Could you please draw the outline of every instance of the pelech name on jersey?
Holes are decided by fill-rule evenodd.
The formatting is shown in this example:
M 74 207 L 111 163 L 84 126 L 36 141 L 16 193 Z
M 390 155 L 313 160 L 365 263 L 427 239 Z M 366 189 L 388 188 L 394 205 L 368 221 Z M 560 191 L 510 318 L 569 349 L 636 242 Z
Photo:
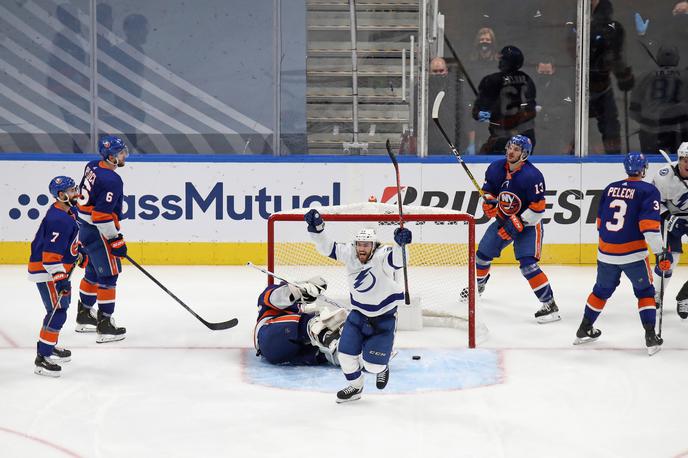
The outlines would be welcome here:
M 607 196 L 610 197 L 626 199 L 634 199 L 635 188 L 619 187 L 610 187 Z

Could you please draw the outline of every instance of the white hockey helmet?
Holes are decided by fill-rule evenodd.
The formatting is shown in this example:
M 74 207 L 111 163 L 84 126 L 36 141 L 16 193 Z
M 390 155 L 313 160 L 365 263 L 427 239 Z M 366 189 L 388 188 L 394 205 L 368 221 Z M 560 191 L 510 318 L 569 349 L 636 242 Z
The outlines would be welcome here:
M 362 228 L 354 237 L 354 242 L 371 242 L 374 244 L 378 244 L 377 234 L 374 228 Z
M 679 160 L 684 157 L 688 157 L 688 142 L 682 142 L 677 151 L 677 155 Z

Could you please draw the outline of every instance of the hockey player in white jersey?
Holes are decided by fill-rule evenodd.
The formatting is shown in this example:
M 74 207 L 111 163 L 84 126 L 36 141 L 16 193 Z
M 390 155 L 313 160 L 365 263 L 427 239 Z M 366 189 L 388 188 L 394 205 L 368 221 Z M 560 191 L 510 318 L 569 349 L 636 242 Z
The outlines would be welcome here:
M 678 162 L 664 167 L 659 170 L 653 180 L 653 184 L 660 190 L 660 213 L 662 217 L 662 224 L 666 226 L 667 239 L 665 242 L 673 257 L 670 270 L 664 272 L 664 288 L 665 292 L 671 278 L 673 269 L 678 264 L 682 251 L 682 237 L 688 234 L 688 216 L 680 216 L 684 214 L 688 215 L 688 142 L 683 142 L 678 149 Z M 654 282 L 657 291 L 655 298 L 658 305 L 660 300 L 660 284 L 662 272 L 655 266 L 654 273 Z M 679 301 L 677 305 L 677 312 L 682 319 L 688 318 L 688 302 Z
M 318 251 L 324 255 L 341 262 L 345 265 L 352 309 L 345 322 L 339 342 L 339 363 L 350 385 L 337 393 L 337 402 L 341 403 L 360 399 L 364 382 L 362 370 L 376 374 L 376 388 L 384 389 L 389 379 L 389 369 L 388 364 L 391 356 L 396 327 L 396 307 L 403 303 L 404 297 L 403 287 L 397 278 L 397 273 L 403 266 L 403 254 L 404 246 L 412 241 L 412 234 L 407 228 L 397 228 L 394 233 L 395 246 L 380 245 L 374 229 L 363 229 L 355 235 L 354 241 L 346 243 L 333 242 L 323 233 L 325 224 L 318 210 L 312 209 L 304 217 L 309 231 Z

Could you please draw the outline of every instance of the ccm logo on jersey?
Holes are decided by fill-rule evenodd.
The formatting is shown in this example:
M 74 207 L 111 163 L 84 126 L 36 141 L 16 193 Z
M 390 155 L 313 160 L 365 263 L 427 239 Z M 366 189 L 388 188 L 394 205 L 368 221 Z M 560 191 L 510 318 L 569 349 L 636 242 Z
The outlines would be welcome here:
M 508 191 L 504 191 L 499 193 L 499 208 L 505 215 L 510 216 L 516 214 L 521 210 L 522 204 L 520 198 L 515 194 Z
M 371 290 L 375 286 L 376 282 L 376 278 L 371 271 L 371 268 L 368 268 L 361 271 L 357 276 L 353 284 L 354 289 L 360 293 L 364 293 Z

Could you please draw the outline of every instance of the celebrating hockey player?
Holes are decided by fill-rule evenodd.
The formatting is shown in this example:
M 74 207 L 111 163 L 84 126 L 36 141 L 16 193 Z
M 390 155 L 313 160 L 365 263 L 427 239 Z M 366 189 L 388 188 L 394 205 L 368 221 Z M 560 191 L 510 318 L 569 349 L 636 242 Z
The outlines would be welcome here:
M 645 331 L 645 342 L 650 356 L 659 351 L 663 341 L 655 332 L 656 306 L 647 250 L 648 245 L 656 255 L 657 265 L 660 270 L 668 270 L 671 263 L 671 253 L 662 251 L 662 239 L 660 233 L 660 195 L 656 187 L 643 181 L 648 165 L 646 157 L 641 153 L 632 152 L 625 156 L 624 167 L 628 177 L 610 184 L 604 189 L 598 209 L 597 224 L 599 235 L 596 282 L 586 304 L 582 321 L 576 333 L 575 345 L 596 340 L 600 337 L 601 331 L 592 326 L 619 284 L 622 272 L 631 281 L 634 293 L 638 300 L 638 309 L 642 325 Z
M 69 362 L 71 357 L 71 351 L 56 346 L 71 300 L 71 288 L 69 274 L 76 264 L 82 265 L 88 261 L 80 255 L 78 239 L 79 229 L 72 210 L 79 196 L 79 191 L 73 179 L 65 176 L 59 176 L 52 179 L 49 185 L 49 192 L 56 200 L 48 210 L 42 221 L 31 245 L 31 253 L 28 267 L 29 279 L 36 283 L 46 312 L 37 344 L 37 355 L 35 359 L 35 374 L 60 377 L 61 367 L 57 362 Z
M 370 228 L 363 229 L 355 235 L 353 242 L 346 243 L 332 242 L 324 233 L 325 222 L 317 210 L 311 209 L 304 217 L 309 231 L 318 251 L 322 254 L 343 263 L 345 267 L 349 286 L 351 310 L 344 325 L 339 343 L 339 363 L 350 385 L 337 393 L 337 402 L 341 403 L 360 399 L 364 383 L 362 370 L 376 374 L 376 387 L 384 390 L 389 379 L 389 361 L 391 356 L 396 326 L 396 309 L 404 300 L 403 286 L 397 281 L 397 273 L 403 266 L 402 251 L 405 245 L 412 242 L 412 234 L 407 228 L 397 228 L 394 233 L 394 239 L 398 246 L 381 246 L 377 239 L 375 230 Z
M 337 366 L 337 348 L 342 326 L 347 315 L 346 310 L 341 308 L 336 309 L 315 302 L 327 285 L 322 277 L 315 277 L 304 282 L 290 283 L 282 283 L 278 285 L 270 285 L 258 296 L 258 317 L 254 334 L 254 344 L 258 355 L 262 355 L 267 361 L 274 364 L 315 365 L 330 363 Z
M 678 148 L 678 162 L 660 169 L 654 178 L 653 183 L 660 192 L 660 212 L 662 219 L 662 224 L 666 225 L 667 235 L 666 245 L 672 256 L 671 267 L 663 273 L 664 278 L 663 282 L 665 292 L 672 275 L 673 267 L 677 265 L 682 253 L 682 237 L 688 233 L 688 142 L 683 142 Z M 688 303 L 679 300 L 677 304 L 677 312 L 682 319 L 688 318 Z M 657 288 L 655 299 L 659 303 L 659 288 L 662 272 L 655 266 L 654 275 L 654 283 Z
M 479 294 L 483 293 L 490 276 L 490 269 L 493 259 L 499 257 L 503 249 L 513 242 L 515 255 L 519 263 L 522 274 L 529 283 L 541 306 L 535 314 L 536 320 L 540 323 L 547 323 L 560 320 L 559 310 L 554 300 L 552 290 L 547 277 L 538 264 L 541 254 L 543 227 L 541 220 L 546 206 L 544 178 L 540 171 L 527 159 L 532 150 L 531 140 L 523 135 L 516 135 L 509 140 L 506 147 L 506 157 L 491 163 L 485 173 L 483 212 L 490 218 L 495 218 L 494 222 L 488 227 L 479 244 L 476 256 L 476 274 Z M 463 301 L 467 298 L 468 291 L 465 287 L 461 294 Z
M 102 160 L 91 161 L 86 165 L 80 187 L 81 195 L 78 206 L 78 219 L 80 223 L 80 240 L 90 260 L 80 286 L 80 298 L 78 306 L 76 331 L 87 332 L 97 331 L 96 342 L 101 343 L 121 340 L 125 338 L 126 328 L 116 326 L 112 317 L 115 308 L 116 288 L 118 276 L 121 271 L 121 258 L 127 255 L 127 248 L 122 235 L 119 231 L 122 214 L 123 190 L 123 182 L 116 169 L 124 166 L 128 153 L 127 147 L 118 136 L 104 136 L 99 141 L 98 147 Z M 97 300 L 98 304 L 97 318 L 92 310 Z

